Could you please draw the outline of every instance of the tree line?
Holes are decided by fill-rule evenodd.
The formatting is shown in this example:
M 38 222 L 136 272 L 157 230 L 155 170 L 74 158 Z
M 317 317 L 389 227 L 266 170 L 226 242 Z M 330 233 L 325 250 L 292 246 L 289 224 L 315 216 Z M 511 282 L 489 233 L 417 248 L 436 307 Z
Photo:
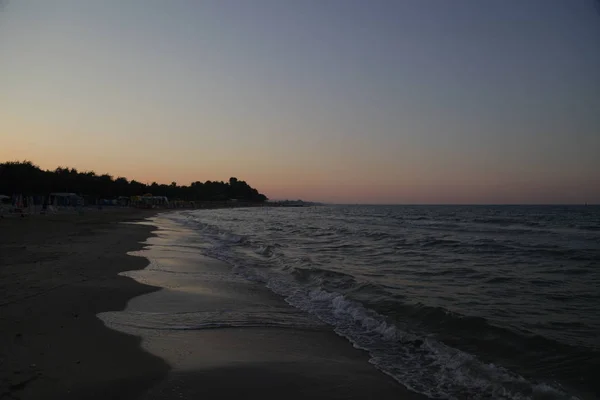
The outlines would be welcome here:
M 180 186 L 173 182 L 169 185 L 153 183 L 147 184 L 121 177 L 114 178 L 108 174 L 99 175 L 92 171 L 79 172 L 74 168 L 67 168 L 59 167 L 54 170 L 44 170 L 29 161 L 21 162 L 6 162 L 0 164 L 0 194 L 8 195 L 19 194 L 31 196 L 47 195 L 54 192 L 65 192 L 77 194 L 81 196 L 107 199 L 111 199 L 121 196 L 139 196 L 149 193 L 155 196 L 166 196 L 170 199 L 177 199 L 191 201 L 220 201 L 232 199 L 254 202 L 266 202 L 267 197 L 248 185 L 245 181 L 232 177 L 228 182 L 218 181 L 194 182 L 188 186 Z

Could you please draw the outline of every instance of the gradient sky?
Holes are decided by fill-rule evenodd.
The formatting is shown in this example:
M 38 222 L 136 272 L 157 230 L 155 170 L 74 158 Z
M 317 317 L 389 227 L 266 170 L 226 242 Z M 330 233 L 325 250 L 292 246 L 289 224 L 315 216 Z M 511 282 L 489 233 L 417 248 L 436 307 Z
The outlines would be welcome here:
M 243 179 L 273 199 L 291 198 L 350 203 L 600 203 L 600 12 L 595 0 L 289 0 L 194 1 L 190 0 L 11 0 L 0 10 L 0 161 L 29 159 L 44 168 L 69 166 L 148 182 L 188 184 L 192 181 Z

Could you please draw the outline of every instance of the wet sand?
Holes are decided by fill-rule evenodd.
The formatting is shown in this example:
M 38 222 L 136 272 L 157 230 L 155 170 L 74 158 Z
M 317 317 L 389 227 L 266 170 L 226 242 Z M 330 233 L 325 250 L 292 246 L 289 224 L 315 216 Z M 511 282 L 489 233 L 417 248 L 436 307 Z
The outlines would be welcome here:
M 347 340 L 335 334 L 330 327 L 312 316 L 289 305 L 280 297 L 261 284 L 233 274 L 230 265 L 200 254 L 205 245 L 200 237 L 194 238 L 194 231 L 173 225 L 159 217 L 155 221 L 161 228 L 148 242 L 149 246 L 135 254 L 151 261 L 146 269 L 125 274 L 142 283 L 164 288 L 133 299 L 124 311 L 104 313 L 99 316 L 107 325 L 121 331 L 142 337 L 142 347 L 167 361 L 172 368 L 168 378 L 150 389 L 144 398 L 151 399 L 185 398 L 235 399 L 245 396 L 279 399 L 411 399 L 424 398 L 409 391 L 369 363 L 367 352 L 353 348 Z

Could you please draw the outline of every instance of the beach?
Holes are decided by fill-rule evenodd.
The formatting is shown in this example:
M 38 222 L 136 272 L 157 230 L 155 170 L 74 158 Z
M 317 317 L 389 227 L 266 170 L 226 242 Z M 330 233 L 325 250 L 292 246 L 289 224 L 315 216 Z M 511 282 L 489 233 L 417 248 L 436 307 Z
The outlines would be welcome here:
M 150 224 L 128 224 L 151 216 L 156 212 L 124 209 L 113 211 L 0 219 L 0 341 L 1 398 L 13 399 L 196 398 L 231 398 L 254 394 L 267 398 L 420 398 L 368 363 L 368 355 L 334 333 L 330 327 L 290 306 L 281 298 L 254 281 L 229 280 L 231 266 L 210 258 L 162 249 L 159 237 L 151 237 L 155 227 Z M 157 326 L 153 314 L 186 315 L 171 312 L 182 307 L 193 307 L 194 312 L 221 316 L 218 324 L 191 329 Z M 172 269 L 193 269 L 196 278 L 191 285 L 164 280 L 164 270 L 157 275 L 141 252 L 133 256 L 126 253 L 138 251 L 149 244 L 156 257 Z M 251 322 L 257 306 L 295 317 L 294 324 Z M 222 324 L 224 316 L 236 315 L 232 324 Z
M 125 209 L 112 211 L 91 211 L 83 214 L 75 213 L 0 219 L 0 353 L 0 398 L 33 399 L 86 398 L 134 398 L 153 382 L 167 374 L 168 366 L 164 361 L 140 350 L 138 338 L 110 330 L 95 316 L 98 312 L 122 309 L 131 298 L 157 289 L 117 275 L 120 271 L 143 268 L 147 263 L 143 259 L 127 256 L 127 252 L 141 247 L 140 242 L 150 235 L 151 227 L 118 223 L 146 217 L 150 212 Z

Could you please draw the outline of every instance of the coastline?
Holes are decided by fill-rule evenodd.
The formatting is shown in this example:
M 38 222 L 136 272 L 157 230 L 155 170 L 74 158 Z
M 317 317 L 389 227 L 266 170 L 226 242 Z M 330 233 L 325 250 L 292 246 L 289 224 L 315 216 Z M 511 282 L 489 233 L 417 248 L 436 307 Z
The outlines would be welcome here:
M 120 209 L 107 212 L 102 211 L 0 219 L 0 226 L 0 354 L 0 399 L 136 398 L 156 381 L 166 376 L 169 366 L 161 359 L 141 350 L 139 338 L 108 329 L 96 315 L 100 312 L 123 309 L 131 298 L 158 290 L 117 274 L 123 271 L 141 269 L 147 265 L 147 260 L 126 254 L 144 247 L 140 243 L 150 236 L 153 227 L 136 224 L 123 224 L 119 222 L 138 221 L 155 214 L 153 210 Z
M 178 250 L 182 232 L 166 229 L 177 248 L 164 247 L 162 257 L 172 267 L 196 272 L 203 281 L 187 287 L 191 292 L 168 289 L 150 275 L 152 268 L 146 268 L 161 251 L 161 225 L 157 235 L 152 233 L 157 228 L 146 219 L 157 215 L 157 210 L 122 209 L 78 214 L 62 214 L 0 220 L 0 342 L 0 399 L 164 399 L 201 397 L 231 399 L 253 393 L 263 398 L 335 398 L 422 399 L 426 398 L 410 391 L 369 364 L 367 354 L 333 332 L 331 327 L 318 322 L 304 326 L 221 326 L 205 329 L 125 329 L 105 318 L 111 315 L 125 315 L 137 307 L 177 307 L 190 305 L 206 313 L 234 312 L 239 323 L 259 309 L 280 310 L 287 317 L 294 313 L 299 321 L 312 318 L 258 283 L 243 279 L 233 282 L 210 279 L 216 276 L 231 276 L 231 265 L 197 254 Z
M 252 281 L 233 273 L 231 265 L 204 255 L 202 251 L 207 245 L 202 235 L 158 215 L 150 221 L 157 228 L 144 249 L 133 254 L 149 261 L 149 265 L 142 270 L 131 271 L 123 274 L 144 284 L 163 288 L 132 299 L 124 310 L 100 313 L 99 317 L 111 328 L 140 337 L 142 348 L 166 361 L 172 368 L 166 378 L 149 389 L 143 399 L 198 398 L 236 399 L 249 394 L 260 398 L 319 399 L 426 399 L 426 397 L 410 391 L 370 363 L 368 353 L 355 347 L 344 338 L 336 334 L 331 327 L 309 314 L 292 306 L 261 283 Z

